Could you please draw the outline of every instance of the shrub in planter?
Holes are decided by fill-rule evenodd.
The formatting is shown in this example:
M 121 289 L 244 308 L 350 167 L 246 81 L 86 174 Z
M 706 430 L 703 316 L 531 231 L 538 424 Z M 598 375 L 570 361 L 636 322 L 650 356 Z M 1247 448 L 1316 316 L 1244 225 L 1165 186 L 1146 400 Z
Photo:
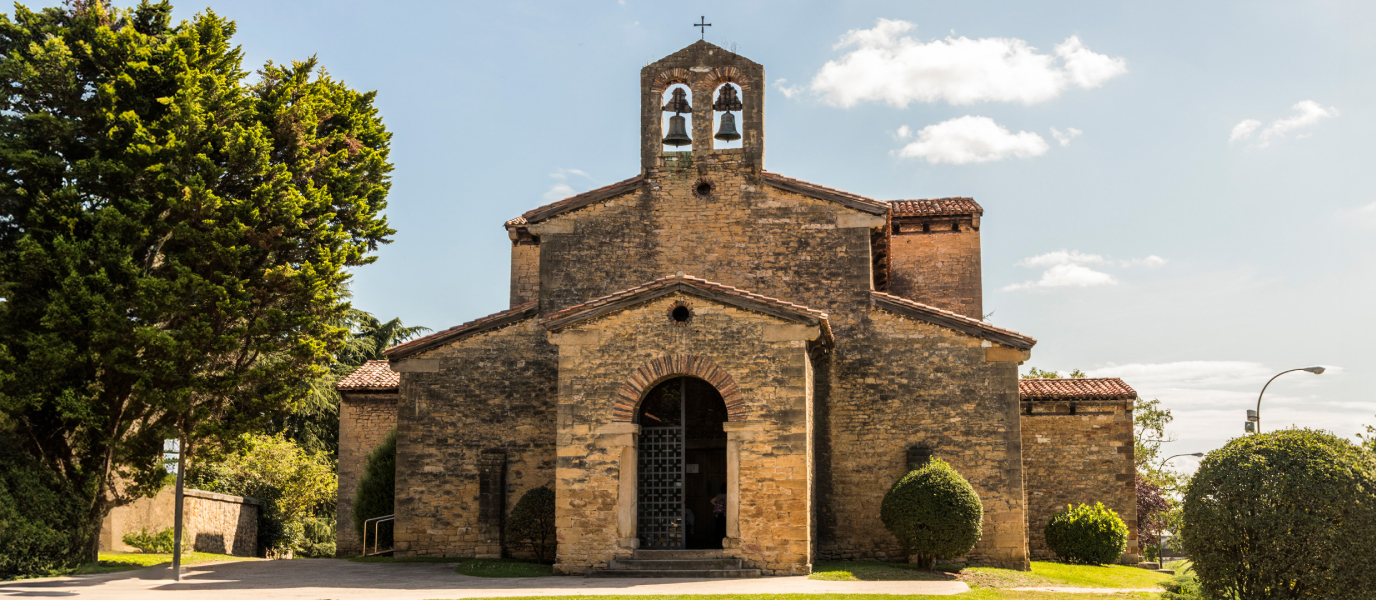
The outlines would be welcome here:
M 551 562 L 554 556 L 556 544 L 555 511 L 555 492 L 547 487 L 539 487 L 527 491 L 512 509 L 506 523 L 508 544 L 511 548 L 529 551 L 540 562 Z
M 1052 515 L 1044 530 L 1047 546 L 1059 557 L 1066 562 L 1098 565 L 1115 563 L 1125 550 L 1129 531 L 1127 526 L 1117 514 L 1099 502 L 1092 506 L 1087 504 L 1071 505 Z
M 366 520 L 377 517 L 394 514 L 396 449 L 396 431 L 392 430 L 368 455 L 364 472 L 355 494 L 353 508 L 353 524 L 360 541 L 364 540 L 363 526 Z M 377 525 L 377 547 L 380 549 L 393 547 L 392 532 L 393 523 L 389 522 Z M 368 548 L 373 546 L 373 526 L 369 526 Z
M 1188 486 L 1184 499 L 1181 540 L 1206 595 L 1218 598 L 1337 598 L 1356 600 L 1376 598 L 1376 467 L 1371 455 L 1350 442 L 1326 432 L 1304 429 L 1292 429 L 1237 438 L 1206 456 Z
M 912 559 L 922 568 L 931 569 L 937 559 L 952 559 L 968 553 L 982 536 L 982 505 L 972 486 L 947 463 L 938 458 L 932 458 L 927 464 L 906 474 L 896 482 L 886 494 L 881 505 L 881 520 Z

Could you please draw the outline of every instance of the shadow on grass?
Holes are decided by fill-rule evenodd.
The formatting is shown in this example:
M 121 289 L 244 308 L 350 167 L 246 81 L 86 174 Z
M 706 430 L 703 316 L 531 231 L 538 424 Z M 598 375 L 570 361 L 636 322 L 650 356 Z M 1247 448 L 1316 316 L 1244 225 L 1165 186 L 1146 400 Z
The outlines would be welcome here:
M 512 559 L 461 559 L 462 561 L 456 569 L 457 573 L 468 576 L 505 578 L 516 577 L 544 577 L 553 575 L 552 566 L 538 563 Z
M 940 570 L 929 571 L 908 563 L 892 563 L 861 561 L 819 561 L 813 564 L 813 573 L 808 579 L 827 581 L 952 581 L 957 579 L 956 575 Z

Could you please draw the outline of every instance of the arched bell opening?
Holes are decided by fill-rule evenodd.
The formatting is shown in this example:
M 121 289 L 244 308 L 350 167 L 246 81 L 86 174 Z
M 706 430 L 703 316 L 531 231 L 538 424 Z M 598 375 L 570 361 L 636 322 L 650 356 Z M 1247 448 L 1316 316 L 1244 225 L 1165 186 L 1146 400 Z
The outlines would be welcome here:
M 714 121 L 712 129 L 714 136 L 712 148 L 718 150 L 742 147 L 741 124 L 743 104 L 741 100 L 743 92 L 739 85 L 727 82 L 721 85 L 714 91 L 713 116 Z
M 723 426 L 728 416 L 724 400 L 718 390 L 706 381 L 694 377 L 680 376 L 663 381 L 651 389 L 637 408 L 634 419 L 641 427 L 638 443 L 637 535 L 641 549 L 702 549 L 721 548 L 726 532 L 727 439 Z
M 662 96 L 663 105 L 662 112 L 663 152 L 670 152 L 691 151 L 693 142 L 691 138 L 693 113 L 692 108 L 692 90 L 685 84 L 674 84 L 666 88 Z

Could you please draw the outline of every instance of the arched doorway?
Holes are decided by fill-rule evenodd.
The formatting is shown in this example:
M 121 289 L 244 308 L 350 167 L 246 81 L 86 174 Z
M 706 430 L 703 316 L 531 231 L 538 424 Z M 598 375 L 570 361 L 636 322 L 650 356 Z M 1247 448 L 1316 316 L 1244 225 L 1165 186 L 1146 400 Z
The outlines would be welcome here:
M 726 435 L 722 425 L 728 418 L 722 395 L 706 381 L 693 377 L 676 377 L 658 384 L 645 397 L 635 415 L 635 421 L 641 425 L 638 447 L 637 534 L 641 549 L 719 548 L 725 535 Z

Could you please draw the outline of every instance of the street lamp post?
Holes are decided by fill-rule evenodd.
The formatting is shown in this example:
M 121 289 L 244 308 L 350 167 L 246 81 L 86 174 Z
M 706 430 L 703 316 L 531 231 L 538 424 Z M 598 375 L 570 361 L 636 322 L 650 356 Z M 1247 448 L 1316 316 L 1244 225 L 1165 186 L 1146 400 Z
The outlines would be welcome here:
M 1197 452 L 1195 453 L 1191 453 L 1179 454 L 1168 457 L 1162 461 L 1158 467 L 1158 470 L 1164 468 L 1164 465 L 1169 461 L 1174 458 L 1185 456 L 1202 457 L 1205 455 L 1201 452 Z
M 1160 527 L 1154 531 L 1158 547 L 1158 559 L 1164 566 L 1164 552 L 1165 546 Z M 1188 453 L 1173 455 L 1166 458 L 1158 465 L 1158 470 L 1163 469 L 1165 464 L 1174 458 L 1186 456 L 1203 457 L 1205 453 L 1199 452 L 1194 453 Z
M 1270 379 L 1263 388 L 1258 398 L 1256 413 L 1255 425 L 1256 433 L 1261 433 L 1260 422 L 1260 411 L 1261 401 L 1267 388 L 1272 381 L 1284 374 L 1297 371 L 1305 371 L 1316 375 L 1321 374 L 1326 370 L 1321 366 L 1312 366 L 1314 367 L 1290 369 L 1277 374 Z

